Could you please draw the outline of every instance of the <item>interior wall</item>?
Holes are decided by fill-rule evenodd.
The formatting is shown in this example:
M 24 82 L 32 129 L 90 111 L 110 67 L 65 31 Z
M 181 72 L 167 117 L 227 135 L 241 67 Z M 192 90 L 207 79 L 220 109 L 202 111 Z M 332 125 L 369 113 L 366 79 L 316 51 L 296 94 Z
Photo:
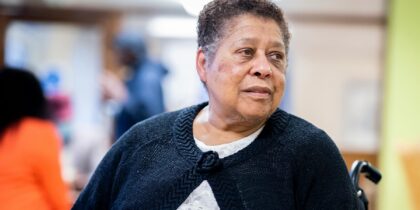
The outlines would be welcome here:
M 380 24 L 343 24 L 326 22 L 320 23 L 292 22 L 291 26 L 293 31 L 291 58 L 294 64 L 291 70 L 293 80 L 292 81 L 294 113 L 307 119 L 326 131 L 336 142 L 340 149 L 348 151 L 367 152 L 377 152 L 378 146 L 378 114 L 381 83 L 384 26 Z
M 195 58 L 197 47 L 196 41 L 188 39 L 180 40 L 162 40 L 162 52 L 161 59 L 170 70 L 170 72 L 165 79 L 164 84 L 163 84 L 167 109 L 169 111 L 173 111 L 208 100 L 206 92 L 197 74 L 195 64 Z
M 412 0 L 403 1 L 393 0 L 390 5 L 390 10 L 387 49 L 387 63 L 385 77 L 385 86 L 383 116 L 383 123 L 381 135 L 381 154 L 380 158 L 381 168 L 384 175 L 380 188 L 379 209 L 384 210 L 392 210 L 396 209 L 413 210 L 415 209 L 412 202 L 419 197 L 410 197 L 406 175 L 402 166 L 399 154 L 399 148 L 405 144 L 409 145 L 415 143 L 420 144 L 420 99 L 418 91 L 420 90 L 420 58 L 420 29 L 418 26 L 420 22 L 420 14 L 417 9 L 420 8 L 420 1 Z

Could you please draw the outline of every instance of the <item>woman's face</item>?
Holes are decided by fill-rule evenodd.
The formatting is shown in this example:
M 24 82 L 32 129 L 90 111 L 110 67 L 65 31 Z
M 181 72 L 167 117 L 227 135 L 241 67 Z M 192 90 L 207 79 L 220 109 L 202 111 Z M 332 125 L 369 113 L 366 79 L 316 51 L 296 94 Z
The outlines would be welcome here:
M 197 68 L 201 79 L 207 86 L 209 97 L 210 110 L 220 116 L 231 118 L 235 118 L 239 117 L 244 120 L 265 120 L 272 114 L 278 105 L 284 93 L 285 81 L 286 55 L 284 43 L 282 37 L 282 32 L 274 20 L 266 19 L 251 15 L 242 15 L 234 18 L 226 27 L 224 35 L 218 43 L 218 47 L 214 55 L 212 60 L 206 59 L 203 52 L 199 50 L 197 56 Z

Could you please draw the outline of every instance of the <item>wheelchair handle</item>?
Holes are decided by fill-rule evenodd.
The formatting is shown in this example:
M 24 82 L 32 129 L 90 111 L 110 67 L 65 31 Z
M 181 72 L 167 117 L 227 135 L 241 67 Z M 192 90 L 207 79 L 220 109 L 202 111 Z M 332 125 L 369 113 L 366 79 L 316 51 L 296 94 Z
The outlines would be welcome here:
M 376 184 L 381 180 L 382 176 L 378 169 L 377 169 L 368 162 L 366 161 L 362 161 L 358 160 L 354 162 L 352 166 L 350 176 L 354 186 L 358 186 L 359 179 L 359 175 L 362 173 L 365 173 L 366 178 L 367 178 Z
M 363 190 L 359 185 L 359 178 L 361 173 L 364 173 L 366 177 L 368 179 L 376 184 L 381 180 L 382 176 L 378 169 L 377 169 L 371 165 L 368 161 L 364 161 L 356 160 L 353 164 L 350 171 L 350 175 L 351 181 L 352 181 L 356 191 L 360 203 L 363 204 L 362 208 L 366 210 L 368 210 L 368 200 Z

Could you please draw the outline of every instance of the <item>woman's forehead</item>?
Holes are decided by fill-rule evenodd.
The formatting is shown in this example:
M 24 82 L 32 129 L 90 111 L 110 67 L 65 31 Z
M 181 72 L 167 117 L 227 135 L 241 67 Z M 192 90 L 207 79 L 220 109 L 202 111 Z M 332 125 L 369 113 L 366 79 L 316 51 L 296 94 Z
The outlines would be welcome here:
M 279 26 L 274 20 L 260 17 L 252 15 L 242 15 L 231 19 L 228 24 L 224 25 L 224 30 L 221 41 L 226 40 L 245 42 L 256 42 L 262 39 L 269 39 L 270 42 L 275 42 L 279 45 L 284 45 L 282 37 L 282 32 Z

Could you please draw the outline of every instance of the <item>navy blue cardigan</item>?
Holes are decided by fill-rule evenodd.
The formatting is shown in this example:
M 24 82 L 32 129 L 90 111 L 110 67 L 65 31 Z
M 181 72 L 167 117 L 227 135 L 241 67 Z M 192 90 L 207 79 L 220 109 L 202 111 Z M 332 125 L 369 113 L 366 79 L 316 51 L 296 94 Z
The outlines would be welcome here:
M 357 210 L 357 199 L 343 160 L 336 146 L 326 133 L 304 120 L 280 110 L 276 110 L 268 120 L 263 130 L 256 140 L 247 147 L 235 154 L 222 159 L 214 152 L 203 153 L 194 143 L 192 129 L 193 120 L 200 110 L 208 104 L 204 103 L 175 112 L 160 115 L 139 123 L 130 129 L 110 150 L 99 165 L 90 181 L 77 200 L 73 209 L 177 209 L 197 186 L 204 180 L 208 180 L 220 208 L 231 210 L 237 209 L 268 210 L 272 209 L 289 210 Z

